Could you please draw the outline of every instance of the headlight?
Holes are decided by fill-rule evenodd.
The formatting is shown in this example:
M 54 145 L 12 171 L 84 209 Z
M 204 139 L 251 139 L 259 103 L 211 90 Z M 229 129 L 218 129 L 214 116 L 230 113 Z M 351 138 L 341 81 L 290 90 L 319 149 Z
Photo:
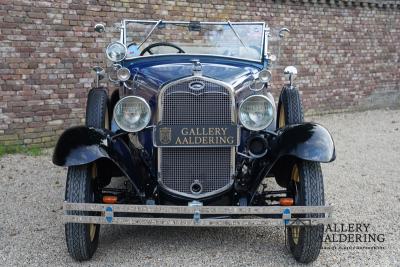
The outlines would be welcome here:
M 150 120 L 151 116 L 151 111 L 149 106 L 147 102 L 143 98 L 135 96 L 128 96 L 118 101 L 114 109 L 114 117 L 115 121 L 119 127 L 125 131 L 130 132 L 137 132 L 145 128 L 148 124 Z
M 131 74 L 129 70 L 130 69 L 124 68 L 126 67 L 122 67 L 117 70 L 117 76 L 118 80 L 123 82 L 128 80 L 129 79 Z
M 255 79 L 250 85 L 250 87 L 249 85 L 250 90 L 254 91 L 258 91 L 262 90 L 265 86 L 265 82 L 261 81 L 261 79 Z
M 266 83 L 270 81 L 272 77 L 272 73 L 268 70 L 264 69 L 262 70 L 258 73 L 258 77 L 261 81 Z
M 114 62 L 118 62 L 123 60 L 126 57 L 127 53 L 127 48 L 122 43 L 118 42 L 114 42 L 109 44 L 106 50 L 106 54 L 109 59 Z
M 260 95 L 253 95 L 246 98 L 241 104 L 239 108 L 239 117 L 240 121 L 244 127 L 250 130 L 256 131 L 264 129 L 269 126 L 272 122 L 274 118 L 274 106 L 270 100 L 266 96 Z

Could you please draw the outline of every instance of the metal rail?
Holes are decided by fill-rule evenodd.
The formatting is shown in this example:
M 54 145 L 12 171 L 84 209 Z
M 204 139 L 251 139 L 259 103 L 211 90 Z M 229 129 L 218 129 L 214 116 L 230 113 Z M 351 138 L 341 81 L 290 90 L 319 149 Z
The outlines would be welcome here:
M 255 226 L 276 225 L 295 226 L 323 224 L 332 223 L 331 215 L 333 210 L 332 206 L 292 206 L 288 207 L 282 206 L 249 206 L 245 207 L 233 206 L 173 206 L 151 205 L 92 204 L 84 203 L 72 203 L 64 202 L 63 208 L 65 212 L 64 219 L 64 223 L 83 223 L 106 224 L 139 225 L 168 226 Z M 240 215 L 240 218 L 201 218 L 201 215 Z M 296 214 L 305 214 L 309 215 L 316 214 L 324 214 L 324 217 L 314 218 L 296 218 Z M 82 215 L 82 211 L 91 212 L 100 212 L 100 216 L 86 215 Z M 281 215 L 281 218 L 265 218 L 255 217 L 263 215 Z M 177 217 L 184 215 L 189 215 L 194 218 L 174 218 L 173 214 Z M 114 216 L 116 212 L 123 213 L 124 216 Z M 163 214 L 168 216 L 162 218 Z M 134 217 L 139 215 L 141 217 Z

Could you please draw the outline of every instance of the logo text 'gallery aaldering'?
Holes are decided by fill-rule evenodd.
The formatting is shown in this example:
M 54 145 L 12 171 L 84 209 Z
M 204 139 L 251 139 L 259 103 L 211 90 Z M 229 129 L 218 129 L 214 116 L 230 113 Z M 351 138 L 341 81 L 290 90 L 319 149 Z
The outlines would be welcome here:
M 373 233 L 370 228 L 371 224 L 367 223 L 354 223 L 342 224 L 344 223 L 339 224 L 335 223 L 336 224 L 330 224 L 326 225 L 325 232 L 323 239 L 324 242 L 335 243 L 342 243 L 346 242 L 351 243 L 370 243 L 377 242 L 382 243 L 386 240 L 384 234 L 380 233 Z
M 335 223 L 326 225 L 324 233 L 322 240 L 325 244 L 335 244 L 332 246 L 323 246 L 323 249 L 344 249 L 348 250 L 357 249 L 384 249 L 383 243 L 385 242 L 385 235 L 382 233 L 377 233 L 372 230 L 371 224 L 367 223 Z

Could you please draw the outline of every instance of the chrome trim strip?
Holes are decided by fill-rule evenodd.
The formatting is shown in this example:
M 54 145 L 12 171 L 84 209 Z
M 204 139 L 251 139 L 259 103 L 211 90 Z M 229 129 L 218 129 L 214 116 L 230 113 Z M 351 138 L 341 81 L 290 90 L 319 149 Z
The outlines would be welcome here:
M 160 20 L 139 20 L 125 19 L 124 21 L 125 23 L 128 22 L 146 23 L 153 24 L 158 22 Z M 228 25 L 228 22 L 223 22 L 219 21 L 213 22 L 206 21 L 206 22 L 201 21 L 198 23 L 205 25 L 215 24 L 216 25 Z M 249 25 L 258 24 L 265 24 L 265 22 L 261 21 L 257 21 L 259 22 L 229 22 L 234 25 L 236 24 L 240 25 L 244 25 L 249 24 Z M 162 20 L 162 23 L 175 24 L 190 24 L 190 21 L 178 21 Z
M 194 227 L 243 227 L 245 226 L 249 227 L 262 226 L 260 227 L 269 226 L 287 226 L 287 227 L 316 225 L 333 223 L 333 218 L 294 218 L 290 219 L 272 218 L 262 218 L 264 219 L 256 218 L 252 219 L 246 218 L 232 219 L 220 218 L 200 219 L 196 221 L 193 219 L 171 218 L 153 218 L 131 217 L 113 217 L 112 221 L 108 222 L 106 216 L 87 216 L 63 215 L 63 223 L 78 223 L 101 224 L 133 225 L 150 226 L 170 226 L 177 227 L 175 226 Z
M 189 94 L 194 95 L 198 96 L 197 95 L 205 94 L 214 93 L 212 92 L 201 92 L 197 93 L 184 91 L 176 91 L 173 93 L 178 93 Z M 229 95 L 225 93 L 224 93 L 220 93 L 218 94 Z M 169 95 L 171 94 L 166 94 Z

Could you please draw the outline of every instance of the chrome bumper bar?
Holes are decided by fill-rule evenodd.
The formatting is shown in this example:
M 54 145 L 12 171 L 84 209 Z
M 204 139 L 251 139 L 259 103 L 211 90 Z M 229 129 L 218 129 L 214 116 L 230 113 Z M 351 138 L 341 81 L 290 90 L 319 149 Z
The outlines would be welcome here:
M 268 225 L 301 226 L 308 225 L 327 224 L 332 222 L 331 214 L 333 210 L 332 206 L 226 206 L 174 206 L 152 205 L 100 204 L 74 203 L 64 202 L 63 208 L 65 212 L 64 218 L 64 223 L 83 223 L 106 224 L 135 225 L 170 226 L 225 226 L 264 226 Z M 323 214 L 325 217 L 313 218 L 295 218 L 299 214 Z M 85 215 L 72 215 L 78 211 L 100 212 L 99 216 Z M 201 218 L 202 215 L 216 215 L 224 218 Z M 282 215 L 277 218 L 262 218 L 259 216 L 267 216 L 269 215 Z M 222 217 L 229 215 L 239 215 L 239 218 L 230 218 Z M 178 218 L 183 216 L 184 214 L 187 218 Z M 115 213 L 121 213 L 116 216 Z

